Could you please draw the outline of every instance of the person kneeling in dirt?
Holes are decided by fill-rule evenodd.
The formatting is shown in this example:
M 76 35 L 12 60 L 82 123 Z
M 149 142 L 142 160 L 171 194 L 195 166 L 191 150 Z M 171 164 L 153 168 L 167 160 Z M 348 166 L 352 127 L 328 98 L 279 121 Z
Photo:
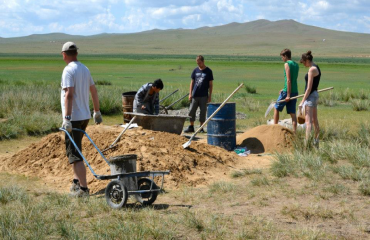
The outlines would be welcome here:
M 159 113 L 159 93 L 163 88 L 164 87 L 163 83 L 161 79 L 157 79 L 152 83 L 148 83 L 143 85 L 138 91 L 135 96 L 133 106 L 133 111 L 137 113 L 140 113 L 154 115 L 158 115 Z
M 290 98 L 298 95 L 298 88 L 297 81 L 299 70 L 299 65 L 295 62 L 291 60 L 291 52 L 288 48 L 281 51 L 280 55 L 283 61 L 285 62 L 284 67 L 285 82 L 284 89 L 280 90 L 278 99 L 275 105 L 274 116 L 274 124 L 278 124 L 279 118 L 279 114 L 283 109 L 285 105 L 287 113 L 291 115 L 294 134 L 297 128 L 296 105 L 297 99 L 290 100 Z M 285 102 L 279 103 L 280 100 L 285 100 Z
M 96 87 L 87 67 L 77 60 L 77 47 L 75 43 L 71 42 L 66 42 L 62 48 L 62 56 L 67 65 L 63 71 L 61 82 L 61 103 L 63 118 L 62 128 L 68 131 L 79 149 L 82 152 L 81 148 L 83 133 L 78 131 L 72 131 L 72 128 L 76 128 L 85 130 L 91 117 L 89 105 L 89 92 L 91 93 L 94 110 L 93 118 L 96 124 L 100 124 L 102 121 L 102 116 L 99 109 L 99 101 Z M 82 157 L 76 149 L 66 133 L 65 139 L 66 153 L 74 173 L 74 178 L 70 190 L 72 196 L 79 197 L 89 196 L 89 190 L 87 186 L 86 173 L 86 169 Z
M 184 130 L 185 133 L 189 133 L 194 132 L 194 125 L 196 114 L 197 108 L 200 107 L 200 114 L 199 119 L 201 127 L 206 119 L 207 103 L 211 102 L 211 99 L 213 87 L 213 73 L 211 69 L 204 65 L 204 57 L 200 54 L 196 59 L 197 66 L 193 71 L 191 75 L 191 80 L 189 92 L 189 100 L 191 103 L 189 108 L 190 124 L 187 129 Z M 203 128 L 199 131 L 204 133 Z

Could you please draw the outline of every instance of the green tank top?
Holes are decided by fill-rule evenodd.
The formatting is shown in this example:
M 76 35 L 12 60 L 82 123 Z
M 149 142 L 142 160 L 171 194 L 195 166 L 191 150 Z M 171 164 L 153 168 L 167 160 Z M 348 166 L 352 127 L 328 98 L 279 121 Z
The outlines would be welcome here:
M 291 60 L 288 60 L 287 62 L 290 70 L 291 80 L 291 93 L 298 93 L 297 79 L 298 77 L 299 69 L 299 65 L 295 62 Z M 287 92 L 287 78 L 285 69 L 284 67 L 284 71 L 285 83 L 283 91 Z

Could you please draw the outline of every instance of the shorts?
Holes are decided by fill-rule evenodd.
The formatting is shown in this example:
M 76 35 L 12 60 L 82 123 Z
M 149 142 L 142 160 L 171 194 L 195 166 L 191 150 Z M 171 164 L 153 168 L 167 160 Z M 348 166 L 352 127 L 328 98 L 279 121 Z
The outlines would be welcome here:
M 305 106 L 310 107 L 314 107 L 316 108 L 318 104 L 319 96 L 318 92 L 317 91 L 313 91 L 308 97 L 305 101 Z
M 208 100 L 208 96 L 204 96 L 206 97 L 193 97 L 190 105 L 189 110 L 190 122 L 194 122 L 195 121 L 196 113 L 198 107 L 200 108 L 200 112 L 199 121 L 202 123 L 204 123 L 206 119 L 207 105 Z
M 288 114 L 295 114 L 296 112 L 296 105 L 297 99 L 290 100 L 289 102 L 284 102 L 286 101 L 279 103 L 278 101 L 282 100 L 286 100 L 285 99 L 287 95 L 287 92 L 283 91 L 282 90 L 279 96 L 275 105 L 275 109 L 276 109 L 280 112 L 282 111 L 285 106 L 286 106 L 286 110 Z M 298 95 L 298 93 L 291 93 L 290 97 L 294 97 Z
M 79 153 L 74 146 L 69 137 L 65 133 L 65 138 L 66 154 L 68 158 L 70 164 L 83 160 L 82 156 Z M 70 134 L 77 146 L 80 150 L 82 153 L 81 145 L 82 147 L 82 139 L 84 135 L 82 132 L 78 131 L 72 131 Z M 89 119 L 85 120 L 77 121 L 71 121 L 72 125 L 72 128 L 76 128 L 81 129 L 85 131 L 88 124 L 89 123 Z

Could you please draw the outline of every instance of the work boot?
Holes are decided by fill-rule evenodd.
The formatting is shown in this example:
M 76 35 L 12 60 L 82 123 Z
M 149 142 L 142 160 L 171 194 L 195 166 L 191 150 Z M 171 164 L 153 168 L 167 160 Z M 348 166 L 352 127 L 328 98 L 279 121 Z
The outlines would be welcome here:
M 70 193 L 70 196 L 73 197 L 89 197 L 89 190 L 87 187 L 86 190 L 84 190 L 80 187 L 76 192 Z
M 206 133 L 202 127 L 199 132 L 200 133 Z
M 77 192 L 80 188 L 80 184 L 78 180 L 77 179 L 73 179 L 72 184 L 70 188 L 70 192 L 72 193 Z
M 184 131 L 186 133 L 193 133 L 194 131 L 194 126 L 193 125 L 189 125 Z

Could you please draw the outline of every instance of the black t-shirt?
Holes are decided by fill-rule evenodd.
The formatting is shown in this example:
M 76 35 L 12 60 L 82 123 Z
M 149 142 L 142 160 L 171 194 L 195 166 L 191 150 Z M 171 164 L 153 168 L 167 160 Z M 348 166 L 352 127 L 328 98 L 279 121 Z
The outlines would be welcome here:
M 313 78 L 312 88 L 310 94 L 314 91 L 317 91 L 318 89 L 319 84 L 321 76 L 321 71 L 319 67 L 317 67 L 319 66 L 315 64 L 311 65 L 314 66 L 318 69 L 319 75 L 317 75 L 317 76 Z M 308 78 L 308 72 L 305 76 L 305 80 L 306 84 L 305 87 L 305 91 L 307 90 Z
M 211 69 L 207 67 L 201 71 L 198 67 L 193 70 L 193 71 L 190 78 L 194 80 L 194 84 L 192 92 L 192 97 L 201 97 L 208 96 L 209 82 L 214 80 L 213 78 L 213 74 Z

